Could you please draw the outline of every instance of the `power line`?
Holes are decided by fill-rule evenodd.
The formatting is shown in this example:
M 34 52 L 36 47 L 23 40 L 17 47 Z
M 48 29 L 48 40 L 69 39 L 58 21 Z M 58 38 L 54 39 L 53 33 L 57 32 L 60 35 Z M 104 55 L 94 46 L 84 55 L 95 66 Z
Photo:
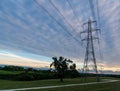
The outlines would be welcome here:
M 92 15 L 94 19 L 95 20 L 96 20 L 95 13 L 94 9 L 93 0 L 88 0 L 90 5 Z
M 80 20 L 77 15 L 72 6 L 72 5 L 69 0 L 67 0 L 67 1 L 73 12 L 73 13 L 77 19 L 78 22 L 81 27 Z
M 99 11 L 99 1 L 98 0 L 96 0 L 96 5 L 98 6 L 96 8 L 97 8 L 98 27 L 99 27 L 99 30 L 101 28 L 101 24 L 100 24 L 100 11 Z M 103 60 L 103 55 L 101 51 L 101 47 L 102 45 L 101 45 L 102 39 L 101 38 L 102 35 L 101 35 L 101 30 L 99 31 L 100 32 L 100 41 L 98 41 L 99 42 L 99 52 L 100 52 L 100 58 L 101 58 L 101 60 Z M 101 41 L 101 42 L 100 41 Z
M 51 0 L 49 0 L 50 4 L 57 10 L 64 20 L 72 29 L 73 31 L 74 29 L 71 24 L 67 21 L 65 17 L 57 7 Z
M 97 9 L 98 21 L 99 29 L 101 27 L 100 23 L 100 19 L 99 6 L 99 2 L 100 1 L 96 0 Z M 100 33 L 101 35 L 101 32 Z
M 58 22 L 56 18 L 53 18 L 55 17 L 51 15 L 48 10 L 44 8 L 45 7 L 36 1 L 38 0 L 34 0 L 35 2 L 39 7 L 40 8 L 44 10 L 56 23 L 67 33 L 70 35 L 68 36 L 72 36 L 74 40 L 78 42 L 79 43 L 81 42 L 77 39 L 67 30 L 65 28 L 60 22 Z
M 75 30 L 72 25 L 68 22 L 63 14 L 62 12 L 61 14 L 61 12 L 57 7 L 52 1 L 53 0 L 49 0 L 50 4 L 54 7 L 63 19 L 71 28 L 74 32 Z

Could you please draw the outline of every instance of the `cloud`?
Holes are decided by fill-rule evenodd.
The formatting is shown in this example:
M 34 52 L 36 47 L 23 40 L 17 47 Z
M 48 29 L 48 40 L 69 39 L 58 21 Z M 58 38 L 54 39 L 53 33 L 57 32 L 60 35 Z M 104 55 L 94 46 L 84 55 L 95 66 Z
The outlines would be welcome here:
M 103 47 L 104 56 L 107 63 L 110 65 L 110 64 L 117 65 L 117 62 L 119 65 L 119 57 L 118 55 L 120 54 L 119 50 L 119 46 L 118 45 L 120 44 L 118 44 L 120 40 L 119 39 L 120 35 L 119 34 L 119 11 L 120 13 L 119 8 L 120 8 L 119 5 L 119 0 L 113 1 L 114 0 L 106 1 L 108 0 L 103 0 L 103 2 L 100 2 L 100 7 L 103 7 L 104 9 L 103 11 L 102 8 L 100 8 L 101 20 L 103 39 L 104 44 Z
M 0 53 L 0 61 L 1 59 L 0 64 L 12 65 L 21 66 L 35 67 L 37 68 L 42 67 L 49 67 L 50 63 L 51 62 L 44 62 L 43 60 L 39 61 L 41 60 L 36 60 L 28 58 L 25 58 L 14 54 L 6 53 Z
M 37 0 L 37 2 L 43 6 L 50 14 L 50 15 L 44 10 L 37 5 L 34 1 L 35 0 L 16 0 L 18 1 L 10 0 L 2 0 L 0 4 L 0 28 L 1 26 L 0 32 L 1 36 L 0 37 L 0 48 L 6 50 L 15 51 L 29 52 L 34 54 L 48 56 L 48 57 L 57 56 L 63 56 L 67 58 L 70 58 L 78 60 L 81 64 L 81 62 L 84 58 L 84 48 L 82 48 L 80 44 L 76 39 L 80 41 L 80 31 L 83 31 L 82 27 L 81 27 L 84 22 L 88 21 L 89 18 L 93 17 L 91 10 L 90 5 L 88 0 L 76 0 L 78 1 L 72 0 L 71 2 L 73 9 L 73 10 L 71 8 L 67 1 L 61 0 L 52 0 L 52 1 L 63 15 L 65 17 L 66 21 L 62 17 L 56 9 L 50 4 L 49 0 Z M 119 10 L 120 6 L 119 4 L 119 0 L 103 0 L 99 2 L 100 18 L 100 22 L 102 34 L 102 51 L 103 51 L 105 64 L 112 65 L 120 65 L 119 58 L 120 51 L 119 46 L 120 39 L 119 26 L 119 22 L 120 24 L 119 17 L 120 12 Z M 95 0 L 93 0 L 94 9 L 96 17 L 97 17 L 96 7 L 96 3 Z M 77 17 L 75 16 L 73 11 L 74 9 L 75 13 L 76 13 Z M 68 25 L 65 21 L 69 22 L 69 24 Z M 53 20 L 54 17 L 57 21 Z M 80 22 L 78 22 L 78 18 L 79 18 Z M 95 54 L 99 56 L 99 53 Z M 50 17 L 53 16 L 53 18 Z M 71 27 L 72 25 L 73 29 Z M 100 60 L 100 58 L 97 59 Z

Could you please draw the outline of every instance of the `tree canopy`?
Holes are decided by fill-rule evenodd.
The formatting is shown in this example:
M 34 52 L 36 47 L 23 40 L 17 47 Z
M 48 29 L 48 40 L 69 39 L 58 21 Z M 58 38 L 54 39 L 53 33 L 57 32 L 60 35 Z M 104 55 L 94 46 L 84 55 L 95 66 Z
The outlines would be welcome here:
M 74 64 L 72 60 L 64 58 L 65 57 L 60 56 L 59 58 L 55 57 L 52 57 L 53 61 L 50 65 L 50 69 L 53 65 L 54 67 L 57 72 L 61 82 L 63 82 L 63 79 L 65 71 L 69 69 L 76 69 L 76 65 L 75 62 Z M 73 65 L 70 65 L 71 64 Z

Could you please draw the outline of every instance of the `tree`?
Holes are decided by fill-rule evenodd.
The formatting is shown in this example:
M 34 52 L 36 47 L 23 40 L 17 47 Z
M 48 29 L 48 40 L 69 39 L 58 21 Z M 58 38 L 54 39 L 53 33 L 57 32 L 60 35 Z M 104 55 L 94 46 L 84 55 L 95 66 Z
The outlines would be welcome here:
M 76 70 L 76 64 L 74 62 L 71 66 L 70 64 L 70 69 L 72 70 Z
M 79 74 L 77 70 L 76 69 L 76 64 L 74 62 L 71 66 L 70 64 L 70 69 L 72 73 L 71 76 L 72 78 L 80 76 L 79 75 Z
M 63 82 L 64 73 L 68 68 L 69 63 L 71 63 L 73 62 L 69 59 L 63 58 L 65 57 L 60 56 L 59 58 L 55 57 L 52 57 L 53 61 L 54 60 L 50 65 L 50 69 L 53 65 L 58 74 L 61 82 Z
M 28 74 L 28 72 L 33 71 L 33 68 L 27 68 L 26 70 L 25 68 L 25 73 Z

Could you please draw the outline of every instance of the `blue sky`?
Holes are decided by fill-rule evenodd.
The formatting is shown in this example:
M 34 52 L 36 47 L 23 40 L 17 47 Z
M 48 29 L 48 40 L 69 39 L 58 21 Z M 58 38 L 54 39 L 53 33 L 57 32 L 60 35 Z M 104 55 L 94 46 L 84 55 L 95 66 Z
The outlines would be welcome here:
M 103 59 L 101 60 L 99 56 L 98 50 L 96 50 L 97 62 L 103 64 L 106 69 L 109 68 L 109 69 L 113 67 L 114 70 L 120 70 L 119 66 L 120 64 L 120 60 L 119 62 L 120 56 L 120 50 L 119 46 L 120 40 L 120 32 L 119 28 L 120 20 L 119 14 L 120 16 L 120 1 L 118 0 L 99 0 L 98 2 L 99 11 L 100 22 L 98 19 L 96 0 L 83 0 L 69 0 L 74 10 L 74 12 L 72 10 L 67 0 L 51 0 L 53 3 L 58 9 L 64 17 L 61 16 L 59 12 L 55 9 L 50 2 L 50 0 L 35 0 L 41 5 L 45 8 L 45 10 L 37 5 L 34 0 L 1 0 L 0 7 L 0 58 L 1 64 L 12 64 L 22 65 L 22 63 L 20 64 L 16 64 L 18 63 L 17 58 L 22 60 L 24 63 L 26 57 L 28 61 L 30 59 L 30 63 L 34 61 L 45 62 L 44 66 L 48 66 L 48 63 L 52 62 L 51 57 L 54 56 L 63 56 L 67 58 L 73 59 L 77 64 L 78 62 L 78 69 L 82 65 L 84 58 L 84 47 L 81 46 L 80 32 L 83 31 L 82 24 L 89 20 L 87 19 L 98 20 L 96 21 L 100 23 L 98 25 L 101 29 L 101 46 L 102 44 L 101 50 L 103 54 Z M 16 58 L 16 63 L 15 61 L 13 64 L 12 59 L 7 59 L 8 60 L 12 62 L 7 63 L 6 56 L 8 57 Z M 98 46 L 96 42 L 96 49 L 98 49 Z M 46 9 L 49 13 L 49 14 L 45 11 Z M 75 11 L 76 15 L 76 17 L 74 14 Z M 51 14 L 53 18 L 50 17 Z M 67 20 L 69 24 L 66 23 Z M 55 20 L 57 20 L 57 24 L 56 22 Z M 23 60 L 21 59 L 22 57 L 24 60 Z

